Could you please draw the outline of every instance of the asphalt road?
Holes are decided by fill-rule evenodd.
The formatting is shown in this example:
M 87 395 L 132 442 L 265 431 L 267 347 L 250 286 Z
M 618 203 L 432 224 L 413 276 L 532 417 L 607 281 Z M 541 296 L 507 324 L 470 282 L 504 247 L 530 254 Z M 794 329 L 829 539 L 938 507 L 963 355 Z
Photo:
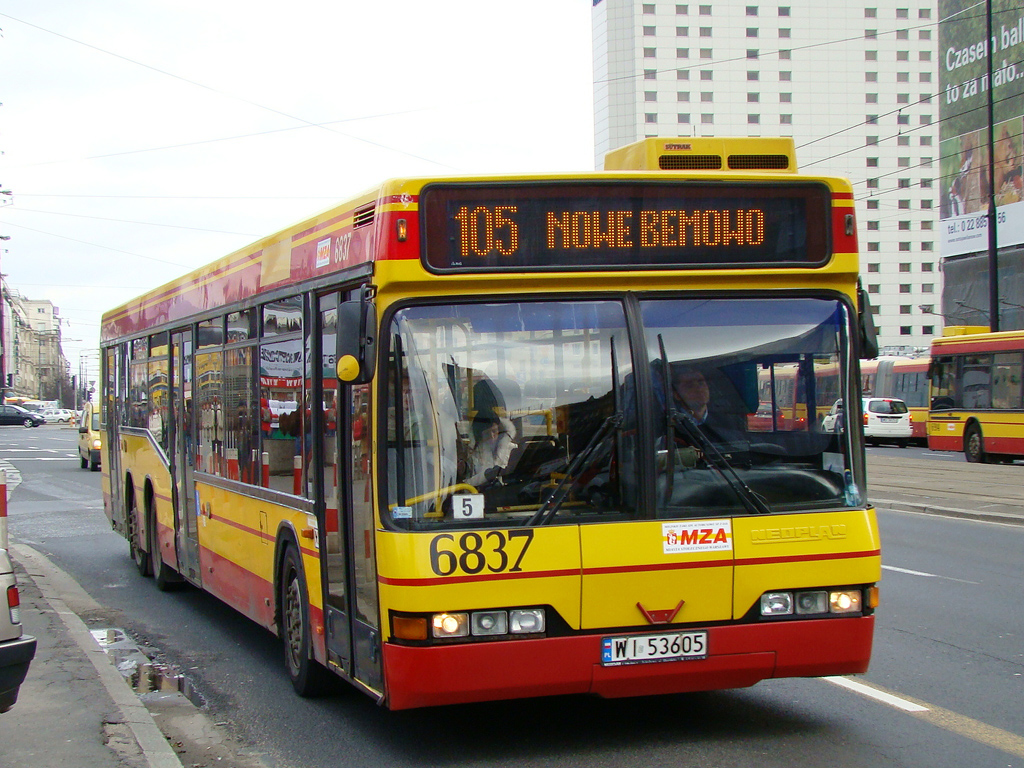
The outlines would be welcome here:
M 794 766 L 1019 766 L 1024 764 L 1024 615 L 1015 604 L 1024 587 L 1020 556 L 1024 544 L 1024 527 L 881 511 L 884 574 L 871 671 L 857 681 L 893 697 L 882 701 L 877 690 L 852 690 L 839 682 L 818 679 L 769 681 L 744 690 L 611 701 L 576 696 L 390 713 L 342 684 L 331 697 L 313 701 L 296 698 L 283 672 L 280 645 L 270 634 L 196 589 L 163 594 L 136 573 L 124 540 L 109 531 L 100 501 L 99 474 L 81 470 L 74 453 L 75 430 L 47 427 L 29 430 L 0 427 L 0 456 L 23 474 L 9 507 L 12 537 L 41 551 L 72 575 L 106 610 L 85 618 L 92 626 L 123 626 L 157 659 L 177 666 L 191 678 L 213 721 L 226 723 L 240 742 L 261 756 L 268 766 L 523 766 Z M 948 473 L 978 469 L 940 456 L 913 459 L 913 449 L 869 449 L 905 456 L 908 467 L 929 460 Z M 992 467 L 1017 484 L 1024 467 Z

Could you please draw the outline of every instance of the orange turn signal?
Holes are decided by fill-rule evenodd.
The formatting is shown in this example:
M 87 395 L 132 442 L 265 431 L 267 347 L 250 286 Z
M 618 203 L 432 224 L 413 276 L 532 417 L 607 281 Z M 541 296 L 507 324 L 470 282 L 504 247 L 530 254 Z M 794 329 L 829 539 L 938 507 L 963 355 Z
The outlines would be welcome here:
M 392 624 L 395 638 L 405 640 L 418 640 L 422 641 L 427 639 L 427 621 L 425 617 L 410 617 L 392 616 Z
M 873 586 L 868 588 L 867 593 L 867 606 L 873 609 L 879 605 L 879 587 Z

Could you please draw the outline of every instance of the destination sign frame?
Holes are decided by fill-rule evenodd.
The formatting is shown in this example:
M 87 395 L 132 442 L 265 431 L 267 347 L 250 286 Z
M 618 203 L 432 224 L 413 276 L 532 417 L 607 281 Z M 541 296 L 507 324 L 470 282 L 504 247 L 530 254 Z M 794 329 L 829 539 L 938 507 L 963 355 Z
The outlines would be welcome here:
M 428 270 L 439 273 L 460 272 L 741 268 L 805 268 L 825 265 L 832 254 L 831 192 L 825 183 L 807 181 L 759 183 L 705 181 L 665 182 L 569 182 L 445 183 L 427 185 L 420 195 L 423 264 Z

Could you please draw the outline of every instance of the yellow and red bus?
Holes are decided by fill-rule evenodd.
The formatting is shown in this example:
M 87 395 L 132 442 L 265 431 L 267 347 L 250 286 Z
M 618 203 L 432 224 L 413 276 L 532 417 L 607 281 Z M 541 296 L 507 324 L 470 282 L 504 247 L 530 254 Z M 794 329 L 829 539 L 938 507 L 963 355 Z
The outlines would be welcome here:
M 863 440 L 856 428 L 836 436 L 805 425 L 745 429 L 762 396 L 773 401 L 771 370 L 797 377 L 802 413 L 818 413 L 839 396 L 855 404 L 866 298 L 859 289 L 853 194 L 846 180 L 798 174 L 790 139 L 651 139 L 610 154 L 604 173 L 394 180 L 117 307 L 103 318 L 104 500 L 113 528 L 126 537 L 139 571 L 165 590 L 181 580 L 208 591 L 283 639 L 286 672 L 300 695 L 315 694 L 333 673 L 392 709 L 581 692 L 611 697 L 750 686 L 765 678 L 860 673 L 869 665 L 881 564 L 877 516 L 866 500 Z M 696 372 L 707 411 L 680 395 L 679 377 Z M 827 393 L 817 386 L 816 371 L 835 371 Z
M 1024 458 L 1024 402 L 1022 398 L 1022 375 L 1024 371 L 1024 331 L 980 332 L 978 326 L 948 327 L 943 337 L 933 340 L 931 350 L 931 406 L 928 425 L 928 445 L 932 450 L 963 451 L 969 462 L 1001 463 Z
M 866 396 L 898 398 L 905 402 L 910 413 L 914 440 L 923 443 L 927 441 L 927 428 L 929 409 L 929 382 L 928 373 L 931 359 L 927 356 L 913 357 L 887 356 L 861 362 L 862 395 Z

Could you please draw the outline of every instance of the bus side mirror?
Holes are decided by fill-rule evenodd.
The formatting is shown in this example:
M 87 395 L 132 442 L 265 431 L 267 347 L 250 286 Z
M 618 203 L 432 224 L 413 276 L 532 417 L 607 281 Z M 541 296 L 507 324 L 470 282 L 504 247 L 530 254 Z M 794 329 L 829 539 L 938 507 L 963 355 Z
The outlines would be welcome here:
M 860 334 L 860 343 L 861 351 L 860 355 L 862 359 L 872 359 L 878 357 L 879 352 L 877 332 L 871 307 L 868 292 L 864 290 L 858 277 L 858 286 L 857 290 L 858 300 L 858 315 Z
M 364 384 L 372 380 L 375 372 L 376 354 L 376 316 L 375 307 L 369 292 L 365 290 L 359 299 L 343 302 L 339 306 L 337 330 L 336 355 L 337 378 L 341 384 Z

